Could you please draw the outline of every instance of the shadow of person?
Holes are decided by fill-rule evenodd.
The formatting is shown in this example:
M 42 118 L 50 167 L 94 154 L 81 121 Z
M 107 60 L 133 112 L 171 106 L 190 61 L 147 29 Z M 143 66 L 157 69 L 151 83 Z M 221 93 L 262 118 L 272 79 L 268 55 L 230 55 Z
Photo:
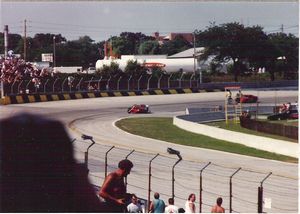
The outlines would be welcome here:
M 71 142 L 65 128 L 61 122 L 30 114 L 23 113 L 0 121 L 0 138 L 1 142 L 0 147 L 1 162 L 0 195 L 0 212 L 107 212 L 103 205 L 99 200 L 87 177 L 87 170 L 75 161 Z

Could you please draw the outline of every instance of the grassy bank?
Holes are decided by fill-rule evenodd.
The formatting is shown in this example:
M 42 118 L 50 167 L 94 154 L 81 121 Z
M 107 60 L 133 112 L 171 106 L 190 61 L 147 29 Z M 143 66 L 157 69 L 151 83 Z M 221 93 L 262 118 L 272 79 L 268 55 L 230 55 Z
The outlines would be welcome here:
M 129 118 L 121 120 L 116 123 L 116 126 L 128 132 L 133 134 L 165 141 L 178 144 L 209 149 L 222 151 L 244 155 L 276 160 L 287 162 L 298 162 L 298 159 L 286 156 L 264 151 L 253 148 L 247 147 L 243 145 L 215 139 L 207 136 L 196 134 L 183 130 L 177 127 L 172 124 L 172 118 L 154 118 Z

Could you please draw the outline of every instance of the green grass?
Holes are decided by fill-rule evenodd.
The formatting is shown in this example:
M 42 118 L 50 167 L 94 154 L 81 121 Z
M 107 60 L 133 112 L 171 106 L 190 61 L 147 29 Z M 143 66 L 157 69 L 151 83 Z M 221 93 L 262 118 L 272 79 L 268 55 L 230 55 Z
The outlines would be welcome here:
M 232 122 L 230 122 L 227 124 L 226 125 L 225 121 L 220 121 L 216 122 L 210 122 L 205 124 L 207 125 L 214 126 L 220 128 L 232 131 L 240 132 L 248 134 L 250 134 L 258 136 L 266 137 L 275 139 L 288 141 L 298 143 L 298 140 L 289 138 L 282 136 L 269 134 L 252 130 L 241 127 L 240 124 L 236 124 Z M 274 122 L 273 120 L 272 122 Z
M 123 130 L 133 134 L 165 141 L 173 143 L 195 147 L 205 148 L 209 149 L 222 151 L 244 155 L 276 160 L 287 162 L 297 163 L 298 159 L 291 157 L 286 156 L 264 151 L 253 148 L 247 147 L 243 145 L 220 140 L 215 139 L 210 137 L 189 132 L 181 129 L 177 127 L 172 124 L 172 118 L 142 118 L 128 118 L 121 120 L 116 123 L 116 126 Z

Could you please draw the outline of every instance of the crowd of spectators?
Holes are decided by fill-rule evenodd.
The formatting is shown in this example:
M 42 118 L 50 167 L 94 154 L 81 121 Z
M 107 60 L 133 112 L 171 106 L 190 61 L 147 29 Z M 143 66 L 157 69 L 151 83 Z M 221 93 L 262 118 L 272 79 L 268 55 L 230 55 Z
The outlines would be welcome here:
M 6 58 L 1 57 L 0 60 L 0 78 L 4 83 L 5 84 L 11 84 L 14 82 L 20 81 L 24 79 L 28 79 L 32 81 L 34 83 L 35 87 L 39 87 L 41 83 L 41 79 L 53 75 L 53 72 L 49 69 L 51 68 L 44 68 L 40 69 L 37 65 L 33 64 L 34 63 L 27 62 L 23 59 L 17 57 L 13 55 L 11 55 Z

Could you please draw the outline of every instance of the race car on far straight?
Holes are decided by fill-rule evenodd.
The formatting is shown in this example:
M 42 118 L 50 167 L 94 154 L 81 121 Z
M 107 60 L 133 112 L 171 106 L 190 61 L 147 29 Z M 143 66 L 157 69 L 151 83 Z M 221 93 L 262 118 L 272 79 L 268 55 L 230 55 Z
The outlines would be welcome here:
M 134 105 L 128 108 L 127 112 L 130 113 L 150 113 L 149 105 L 141 104 L 140 105 L 134 104 Z
M 238 97 L 234 100 L 238 103 L 256 103 L 258 101 L 258 97 L 253 95 L 247 94 L 243 94 L 239 99 Z

